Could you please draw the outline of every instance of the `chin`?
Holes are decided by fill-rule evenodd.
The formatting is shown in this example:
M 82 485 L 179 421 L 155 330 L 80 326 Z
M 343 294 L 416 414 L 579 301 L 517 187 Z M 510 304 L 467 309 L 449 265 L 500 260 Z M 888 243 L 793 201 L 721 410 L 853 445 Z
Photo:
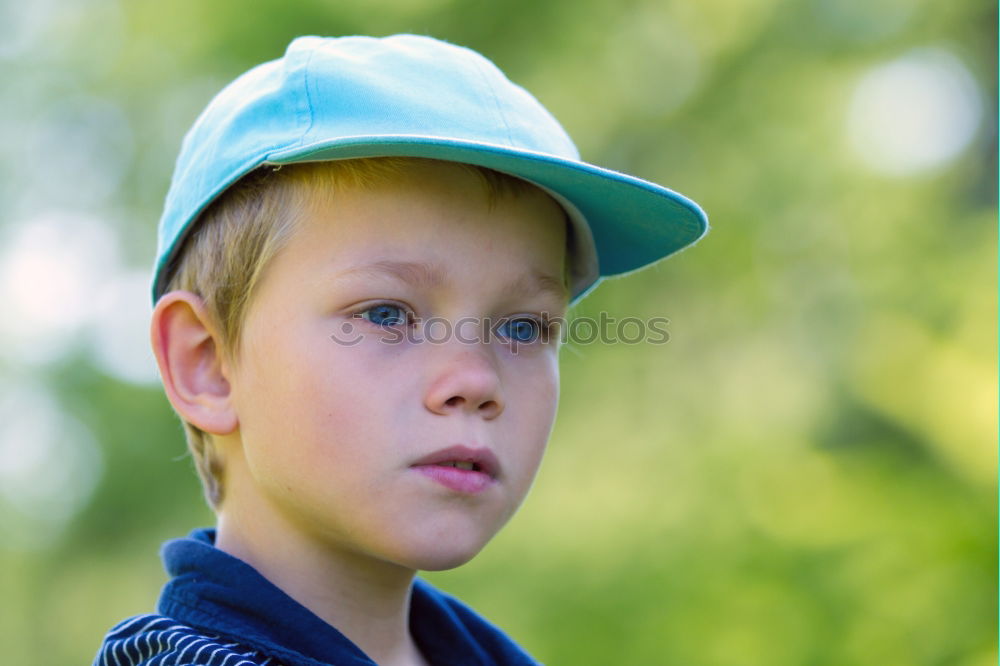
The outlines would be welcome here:
M 446 557 L 438 556 L 433 556 L 420 558 L 412 563 L 412 569 L 419 571 L 444 571 L 456 568 L 465 564 L 471 560 L 478 553 L 472 553 L 467 555 Z
M 438 539 L 431 539 L 424 542 L 403 545 L 396 561 L 400 564 L 412 569 L 425 571 L 441 571 L 456 568 L 472 560 L 485 546 L 489 542 L 489 537 L 484 537 L 464 539 L 456 539 L 452 536 L 444 536 Z

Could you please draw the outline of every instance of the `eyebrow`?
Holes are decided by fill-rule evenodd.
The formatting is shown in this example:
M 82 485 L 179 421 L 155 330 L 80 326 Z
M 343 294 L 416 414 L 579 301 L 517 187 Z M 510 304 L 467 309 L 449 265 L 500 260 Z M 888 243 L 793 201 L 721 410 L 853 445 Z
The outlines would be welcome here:
M 350 275 L 387 275 L 399 281 L 416 287 L 427 288 L 441 286 L 447 281 L 447 273 L 438 267 L 425 262 L 384 259 L 350 268 L 337 274 L 337 278 Z M 502 289 L 501 293 L 520 293 L 530 295 L 548 295 L 561 302 L 569 298 L 569 290 L 563 281 L 551 275 L 537 271 L 532 271 L 518 277 Z

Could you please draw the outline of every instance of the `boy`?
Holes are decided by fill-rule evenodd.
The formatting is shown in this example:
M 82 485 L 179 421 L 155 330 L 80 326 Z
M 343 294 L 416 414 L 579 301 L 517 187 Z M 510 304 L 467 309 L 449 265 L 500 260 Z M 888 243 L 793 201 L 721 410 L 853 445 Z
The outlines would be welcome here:
M 298 38 L 282 58 L 245 73 L 216 96 L 185 138 L 160 225 L 151 337 L 167 396 L 182 420 L 218 526 L 167 543 L 162 554 L 170 577 L 154 614 L 128 619 L 110 631 L 94 664 L 303 665 L 330 664 L 535 664 L 511 639 L 462 603 L 414 577 L 416 571 L 449 569 L 469 561 L 514 513 L 531 485 L 550 433 L 558 398 L 558 325 L 568 305 L 582 298 L 602 277 L 634 270 L 697 241 L 708 227 L 698 206 L 665 188 L 580 162 L 571 140 L 541 105 L 477 53 L 426 37 L 401 35 L 385 38 Z

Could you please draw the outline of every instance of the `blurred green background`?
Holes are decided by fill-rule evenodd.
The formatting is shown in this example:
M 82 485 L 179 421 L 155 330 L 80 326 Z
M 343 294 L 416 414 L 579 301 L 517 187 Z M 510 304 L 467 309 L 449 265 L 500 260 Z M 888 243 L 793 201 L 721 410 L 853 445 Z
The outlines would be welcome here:
M 156 553 L 162 541 L 212 522 L 147 348 L 148 282 L 159 212 L 182 134 L 216 89 L 253 64 L 279 56 L 293 35 L 419 32 L 476 48 L 538 96 L 568 128 L 586 160 L 663 183 L 697 200 L 708 212 L 714 229 L 699 245 L 645 272 L 607 282 L 580 306 L 577 314 L 671 318 L 667 345 L 580 345 L 563 350 L 563 399 L 549 454 L 523 509 L 478 558 L 462 568 L 425 576 L 464 599 L 549 664 L 818 665 L 987 665 L 997 663 L 996 5 L 974 0 L 507 0 L 262 1 L 0 0 L 0 643 L 4 665 L 89 664 L 105 630 L 128 615 L 151 610 L 164 579 Z

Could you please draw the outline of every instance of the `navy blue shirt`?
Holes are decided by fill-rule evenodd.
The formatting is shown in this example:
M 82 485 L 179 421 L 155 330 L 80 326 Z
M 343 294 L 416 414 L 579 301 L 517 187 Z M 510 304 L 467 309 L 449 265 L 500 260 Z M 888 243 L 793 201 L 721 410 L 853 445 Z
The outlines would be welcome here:
M 171 580 L 164 586 L 155 614 L 137 616 L 121 622 L 107 634 L 93 666 L 321 666 L 325 665 L 370 666 L 376 663 L 336 629 L 291 598 L 246 563 L 214 547 L 215 529 L 198 529 L 188 537 L 166 542 L 161 554 Z M 538 664 L 501 631 L 461 602 L 418 578 L 413 583 L 409 621 L 410 630 L 423 655 L 433 666 L 527 665 Z

